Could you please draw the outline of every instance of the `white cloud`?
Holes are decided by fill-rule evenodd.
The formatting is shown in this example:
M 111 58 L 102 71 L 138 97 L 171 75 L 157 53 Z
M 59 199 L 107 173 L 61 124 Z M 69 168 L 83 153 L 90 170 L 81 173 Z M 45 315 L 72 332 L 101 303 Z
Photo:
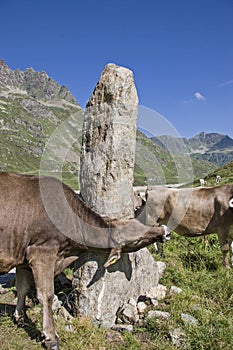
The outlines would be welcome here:
M 220 87 L 228 85 L 233 83 L 233 79 L 231 80 L 229 80 L 222 83 L 218 85 Z
M 195 98 L 199 101 L 203 101 L 207 99 L 199 92 L 195 92 L 194 94 Z
M 199 101 L 205 101 L 206 99 L 206 97 L 199 92 L 195 92 L 194 94 L 193 92 L 193 96 L 195 96 L 191 98 L 183 101 L 184 104 L 190 104 L 196 101 L 196 100 Z

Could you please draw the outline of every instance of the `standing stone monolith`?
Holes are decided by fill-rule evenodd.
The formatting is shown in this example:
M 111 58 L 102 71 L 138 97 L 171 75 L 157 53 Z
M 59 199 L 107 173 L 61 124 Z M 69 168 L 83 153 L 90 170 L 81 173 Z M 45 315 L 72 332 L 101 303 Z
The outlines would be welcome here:
M 80 190 L 82 198 L 92 209 L 101 215 L 113 218 L 133 218 L 134 214 L 133 199 L 133 177 L 136 141 L 136 130 L 138 103 L 137 91 L 135 87 L 133 74 L 129 69 L 112 64 L 107 64 L 88 102 L 84 117 L 82 150 L 80 164 Z M 158 285 L 159 274 L 156 264 L 148 250 L 145 248 L 135 253 L 123 254 L 121 259 L 115 264 L 106 269 L 102 268 L 108 255 L 97 253 L 86 253 L 77 262 L 77 269 L 74 275 L 73 283 L 75 288 L 75 302 L 76 314 L 81 314 L 89 316 L 95 321 L 108 327 L 113 326 L 116 320 L 117 311 L 121 308 L 132 298 L 137 301 L 139 297 Z
M 134 216 L 133 201 L 133 177 L 136 141 L 136 129 L 138 106 L 138 99 L 132 72 L 128 69 L 111 64 L 108 64 L 105 68 L 95 89 L 87 104 L 83 127 L 83 139 L 80 169 L 80 189 L 83 199 L 97 212 L 101 215 L 107 215 L 112 218 L 131 218 Z

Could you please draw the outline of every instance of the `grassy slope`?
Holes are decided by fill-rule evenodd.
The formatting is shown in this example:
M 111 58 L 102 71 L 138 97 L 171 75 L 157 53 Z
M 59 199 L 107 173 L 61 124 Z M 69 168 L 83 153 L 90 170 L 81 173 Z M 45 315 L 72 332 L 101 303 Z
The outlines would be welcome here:
M 208 184 L 212 184 L 211 185 L 215 183 L 216 175 L 220 175 L 222 178 L 222 183 L 233 183 L 233 161 L 232 161 L 227 164 L 211 173 L 206 177 Z
M 137 327 L 133 334 L 125 333 L 122 337 L 114 332 L 93 326 L 89 319 L 82 317 L 74 320 L 72 324 L 74 332 L 70 333 L 65 329 L 69 322 L 62 321 L 55 315 L 57 329 L 60 335 L 60 350 L 121 350 L 125 349 L 136 350 L 173 350 L 177 349 L 172 343 L 169 333 L 171 329 L 181 328 L 185 336 L 186 349 L 197 350 L 216 350 L 220 349 L 233 350 L 233 340 L 232 336 L 233 328 L 232 316 L 233 298 L 232 294 L 233 288 L 232 272 L 221 267 L 221 255 L 218 242 L 215 235 L 209 235 L 208 241 L 203 238 L 185 238 L 174 235 L 172 240 L 167 243 L 165 249 L 166 258 L 162 259 L 166 262 L 167 267 L 160 282 L 169 288 L 173 285 L 181 288 L 182 292 L 175 296 L 167 296 L 156 309 L 171 312 L 171 318 L 166 321 L 151 319 L 142 327 Z M 30 339 L 25 330 L 17 328 L 9 316 L 5 315 L 0 318 L 0 346 L 1 350 L 24 349 L 41 349 L 40 344 Z M 37 305 L 29 308 L 29 316 L 39 329 L 41 329 L 41 318 L 40 309 Z M 186 324 L 181 320 L 181 313 L 187 313 L 197 319 L 198 324 L 194 326 Z M 0 296 L 1 310 L 10 301 L 4 301 L 5 295 Z M 150 247 L 156 259 L 160 259 Z M 12 299 L 15 297 L 12 291 Z
M 8 171 L 21 173 L 38 174 L 40 167 L 40 162 L 46 142 L 56 129 L 66 120 L 77 114 L 80 109 L 78 106 L 61 107 L 40 105 L 37 101 L 27 96 L 27 102 L 36 103 L 33 111 L 34 115 L 22 106 L 22 101 L 25 96 L 13 94 L 13 96 L 1 97 L 0 102 L 4 106 L 4 110 L 0 110 L 0 118 L 1 122 L 0 135 L 0 171 Z M 77 163 L 70 160 L 66 160 L 63 169 L 63 180 L 74 187 L 78 188 L 78 179 L 71 175 L 78 172 Z M 80 139 L 79 142 L 74 143 L 69 151 L 80 152 Z M 41 108 L 37 114 L 36 108 Z M 82 122 L 78 122 L 82 128 Z M 52 155 L 54 159 L 56 157 Z
M 209 173 L 205 178 L 206 181 L 208 186 L 212 186 L 216 185 L 216 175 L 220 175 L 222 179 L 222 182 L 218 185 L 225 184 L 232 184 L 233 182 L 233 161 L 230 162 L 222 167 L 217 169 L 214 171 Z M 194 183 L 195 186 L 200 186 L 199 180 L 196 180 Z
M 172 316 L 171 320 L 160 326 L 154 319 L 147 329 L 158 338 L 163 339 L 169 329 L 174 328 L 182 328 L 186 336 L 186 340 L 188 345 L 188 349 L 233 349 L 233 339 L 231 335 L 233 330 L 231 309 L 233 305 L 232 291 L 233 285 L 232 272 L 221 267 L 221 255 L 218 241 L 215 235 L 210 235 L 206 241 L 204 238 L 184 238 L 176 235 L 165 247 L 165 251 L 167 267 L 161 282 L 167 286 L 175 285 L 182 288 L 182 293 L 172 298 L 170 298 L 163 303 L 163 310 L 171 312 Z M 197 326 L 186 325 L 181 321 L 180 313 L 187 313 L 195 317 L 198 322 Z M 172 349 L 171 344 L 166 349 Z
M 168 183 L 188 182 L 194 178 L 200 178 L 204 177 L 209 173 L 215 170 L 217 166 L 205 161 L 201 161 L 178 155 L 173 155 L 145 136 L 142 132 L 138 131 L 137 134 L 136 157 L 135 163 L 136 163 L 134 175 L 134 185 L 136 186 L 148 184 L 148 183 L 152 185 Z
M 169 288 L 173 285 L 182 288 L 182 293 L 173 297 L 167 296 L 165 300 L 159 303 L 157 309 L 170 312 L 172 316 L 168 321 L 159 321 L 155 319 L 150 320 L 142 327 L 137 327 L 133 334 L 126 333 L 121 336 L 101 328 L 94 327 L 90 320 L 82 317 L 74 320 L 72 325 L 75 332 L 71 333 L 66 330 L 67 322 L 61 320 L 55 315 L 57 329 L 60 335 L 60 350 L 121 350 L 125 349 L 134 350 L 173 350 L 177 349 L 172 343 L 169 333 L 171 329 L 180 328 L 184 332 L 186 348 L 193 350 L 217 350 L 221 349 L 232 350 L 233 346 L 232 332 L 233 328 L 232 315 L 233 299 L 232 295 L 233 287 L 232 272 L 221 268 L 221 255 L 218 242 L 215 235 L 209 236 L 208 242 L 201 238 L 185 238 L 175 235 L 165 246 L 165 251 L 167 268 L 160 282 Z M 30 339 L 28 333 L 33 334 L 29 328 L 19 328 L 14 324 L 8 312 L 13 310 L 10 306 L 15 297 L 14 292 L 0 296 L 0 307 L 4 315 L 0 317 L 0 350 L 41 349 L 41 345 L 34 339 Z M 41 319 L 40 306 L 30 306 L 28 314 L 37 327 L 41 330 Z M 199 323 L 195 326 L 187 325 L 181 319 L 181 313 L 187 313 L 195 317 Z M 223 168 L 223 173 L 217 172 L 225 175 L 224 181 L 231 180 L 232 163 Z M 157 260 L 161 260 L 154 252 L 152 246 L 150 249 Z
M 74 333 L 67 332 L 65 328 L 66 324 L 55 316 L 57 328 L 61 338 L 61 350 L 114 349 L 118 350 L 127 349 L 158 349 L 171 350 L 175 349 L 169 336 L 169 329 L 179 327 L 185 332 L 189 349 L 220 349 L 229 350 L 233 348 L 232 331 L 232 312 L 233 300 L 232 295 L 233 285 L 231 271 L 224 270 L 221 266 L 221 255 L 216 238 L 214 234 L 207 245 L 202 239 L 189 239 L 175 236 L 172 240 L 168 242 L 165 248 L 167 268 L 161 281 L 165 286 L 175 285 L 182 288 L 183 292 L 179 295 L 172 298 L 168 297 L 159 305 L 159 309 L 170 312 L 172 316 L 170 320 L 163 322 L 151 319 L 144 327 L 139 327 L 134 334 L 126 334 L 121 338 L 103 329 L 94 327 L 88 319 L 82 318 L 75 320 L 73 324 Z M 6 118 L 7 113 L 10 113 L 11 118 L 19 116 L 28 123 L 24 124 L 11 123 L 11 130 L 3 130 L 0 138 L 1 156 L 0 162 L 3 169 L 19 172 L 28 172 L 37 173 L 40 157 L 30 155 L 30 147 L 40 149 L 42 140 L 35 138 L 33 131 L 28 132 L 28 124 L 35 123 L 30 114 L 26 114 L 14 98 L 10 106 L 10 110 L 1 113 L 0 118 Z M 16 296 L 12 293 L 0 296 L 0 305 L 4 315 L 0 317 L 0 350 L 17 349 L 41 349 L 41 345 L 29 337 L 25 330 L 14 325 L 12 320 L 8 313 L 10 305 Z M 150 153 L 155 153 L 155 158 L 159 160 L 159 166 L 166 175 L 167 182 L 171 182 L 175 175 L 174 164 L 169 154 L 162 152 L 160 148 L 156 149 L 141 135 L 140 143 L 149 147 Z M 233 182 L 232 171 L 233 162 L 229 164 L 208 177 L 214 184 L 216 173 L 223 177 L 224 182 Z M 32 305 L 29 310 L 29 316 L 39 329 L 41 329 L 41 321 L 40 308 Z M 180 312 L 186 312 L 197 318 L 198 326 L 189 326 L 181 322 Z M 67 181 L 74 186 L 72 173 L 76 171 L 69 162 L 64 169 Z M 46 119 L 41 121 L 43 125 L 43 132 L 48 136 L 54 129 L 55 125 Z M 136 169 L 136 176 L 144 182 L 144 162 L 142 168 L 138 165 Z M 67 116 L 67 110 L 56 108 L 52 110 L 64 120 Z M 18 130 L 25 138 L 19 138 Z M 146 172 L 150 171 L 149 166 Z

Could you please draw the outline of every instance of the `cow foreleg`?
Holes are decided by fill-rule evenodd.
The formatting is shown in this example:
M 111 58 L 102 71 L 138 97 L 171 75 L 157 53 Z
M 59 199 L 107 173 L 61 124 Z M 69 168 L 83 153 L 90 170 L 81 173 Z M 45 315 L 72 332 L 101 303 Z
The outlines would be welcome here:
M 53 259 L 46 257 L 46 261 L 42 262 L 37 260 L 35 263 L 31 262 L 32 269 L 37 292 L 37 297 L 39 301 L 42 306 L 43 314 L 43 334 L 45 338 L 45 345 L 47 349 L 55 350 L 59 350 L 59 338 L 55 331 L 54 318 L 53 320 L 52 306 L 54 294 L 54 267 L 55 263 Z
M 230 228 L 229 237 L 230 253 L 230 257 L 231 267 L 233 267 L 233 227 Z
M 231 256 L 231 265 L 233 268 L 233 243 L 232 241 L 230 246 Z
M 219 240 L 221 250 L 222 254 L 222 262 L 224 267 L 229 268 L 230 268 L 230 265 L 228 257 L 230 250 L 230 246 L 228 238 L 228 232 L 226 232 L 220 231 L 222 232 L 217 232 Z
M 17 323 L 26 319 L 27 319 L 25 303 L 25 299 L 33 283 L 33 278 L 32 273 L 30 269 L 25 267 L 17 267 L 16 270 L 16 279 L 17 299 L 17 305 L 14 314 L 14 318 Z

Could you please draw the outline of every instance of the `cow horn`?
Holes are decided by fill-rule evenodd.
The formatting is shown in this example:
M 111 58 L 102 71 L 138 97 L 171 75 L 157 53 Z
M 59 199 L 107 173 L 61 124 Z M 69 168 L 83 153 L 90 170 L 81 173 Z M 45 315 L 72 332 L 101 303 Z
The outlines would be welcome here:
M 104 265 L 105 268 L 109 267 L 111 265 L 115 264 L 117 260 L 118 261 L 121 257 L 121 248 L 113 248 L 111 251 L 109 256 L 107 260 Z

